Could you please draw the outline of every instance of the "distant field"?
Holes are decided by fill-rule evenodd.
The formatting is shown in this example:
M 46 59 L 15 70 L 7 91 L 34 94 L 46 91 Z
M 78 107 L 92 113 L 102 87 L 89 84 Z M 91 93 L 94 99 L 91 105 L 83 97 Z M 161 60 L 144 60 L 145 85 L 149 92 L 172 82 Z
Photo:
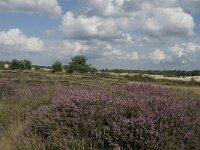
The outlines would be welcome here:
M 190 81 L 179 82 L 167 80 L 162 81 L 144 77 L 131 75 L 126 77 L 106 74 L 91 74 L 79 75 L 53 74 L 48 72 L 24 71 L 0 71 L 0 150 L 43 150 L 47 149 L 76 150 L 101 150 L 146 149 L 198 149 L 200 146 L 200 115 L 200 86 L 197 84 L 188 84 Z
M 157 75 L 143 74 L 150 77 L 151 77 L 155 79 L 163 79 L 175 81 L 190 81 L 193 77 L 195 81 L 200 82 L 200 76 L 192 76 L 178 77 L 169 77 L 161 75 Z M 117 76 L 121 75 L 119 76 L 132 75 L 136 75 L 139 73 L 109 73 L 112 75 Z
M 162 75 L 149 75 L 149 76 L 154 78 L 157 79 L 161 79 L 174 80 L 186 81 L 190 81 L 193 77 L 195 80 L 196 81 L 200 82 L 200 76 L 193 76 L 179 77 L 166 77 Z

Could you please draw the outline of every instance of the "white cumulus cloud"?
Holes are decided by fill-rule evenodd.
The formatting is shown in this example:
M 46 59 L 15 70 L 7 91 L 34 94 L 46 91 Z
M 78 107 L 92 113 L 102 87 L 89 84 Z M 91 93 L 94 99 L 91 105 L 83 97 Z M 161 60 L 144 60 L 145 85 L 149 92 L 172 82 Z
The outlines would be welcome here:
M 194 31 L 195 25 L 193 18 L 190 14 L 188 14 L 181 8 L 155 8 L 152 17 L 147 18 L 145 25 L 147 32 L 148 30 L 151 34 L 158 35 L 168 35 L 172 34 L 177 35 L 175 34 L 181 35 L 185 35 L 190 36 L 194 35 Z
M 77 41 L 69 41 L 66 40 L 62 41 L 58 47 L 54 48 L 55 49 L 59 50 L 59 55 L 64 56 L 72 56 L 80 54 L 83 52 L 87 51 L 88 49 L 87 44 L 86 46 L 83 42 Z
M 82 4 L 92 9 L 89 10 L 96 15 L 103 16 L 107 16 L 120 15 L 122 9 L 121 8 L 126 0 L 81 0 Z
M 62 9 L 58 2 L 58 0 L 1 0 L 0 3 L 0 12 L 20 12 L 37 13 L 43 13 L 47 14 L 52 17 L 60 16 L 62 12 Z
M 110 40 L 111 41 L 115 40 L 116 41 L 132 42 L 132 37 L 128 34 L 125 33 L 120 30 L 114 19 L 110 18 L 104 18 L 96 16 L 88 17 L 90 16 L 81 15 L 83 14 L 77 16 L 75 15 L 71 12 L 67 12 L 63 17 L 62 20 L 61 27 L 60 25 L 61 30 L 65 35 L 67 38 L 71 39 L 88 40 L 93 39 L 97 39 L 109 41 Z
M 43 50 L 44 50 L 44 46 L 43 41 L 36 37 L 28 37 L 20 30 L 16 28 L 17 29 L 10 29 L 7 31 L 1 31 L 0 34 L 0 45 L 9 46 L 13 47 L 14 48 L 16 47 L 21 49 L 24 50 L 32 52 L 39 52 Z
M 130 53 L 129 53 L 118 48 L 108 43 L 103 43 L 101 47 L 99 49 L 101 48 L 103 51 L 103 55 L 108 57 L 109 58 L 114 59 L 129 60 L 138 60 L 139 58 L 139 57 L 138 53 L 134 51 Z
M 195 21 L 194 23 L 193 17 L 182 8 L 179 0 L 158 0 L 154 1 L 144 0 L 137 1 L 139 0 L 81 0 L 83 6 L 89 7 L 90 11 L 86 14 L 89 16 L 93 16 L 94 15 L 103 17 L 107 19 L 113 18 L 118 27 L 120 27 L 123 32 L 127 31 L 132 32 L 135 30 L 148 34 L 153 35 L 165 36 L 169 35 L 174 36 L 190 36 L 194 35 Z
M 164 52 L 159 49 L 156 49 L 154 52 L 150 53 L 150 57 L 149 55 L 150 59 L 151 59 L 157 63 L 159 63 L 164 60 L 168 58 L 167 57 L 164 53 Z
M 186 43 L 176 44 L 174 46 L 170 47 L 169 46 L 169 50 L 175 54 L 176 56 L 180 58 L 184 56 L 187 57 L 189 55 L 194 54 L 198 52 L 200 52 L 200 45 L 190 42 Z

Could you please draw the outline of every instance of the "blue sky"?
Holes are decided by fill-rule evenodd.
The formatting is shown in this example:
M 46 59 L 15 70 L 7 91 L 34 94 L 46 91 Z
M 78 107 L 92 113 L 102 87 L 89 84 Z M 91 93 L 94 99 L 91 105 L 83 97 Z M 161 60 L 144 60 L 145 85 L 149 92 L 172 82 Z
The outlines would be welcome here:
M 189 70 L 200 69 L 200 0 L 155 0 L 151 1 L 147 0 L 58 0 L 35 0 L 31 1 L 21 0 L 2 0 L 0 3 L 0 60 L 11 60 L 15 58 L 20 59 L 30 59 L 33 64 L 44 65 L 50 65 L 57 60 L 60 60 L 63 64 L 67 64 L 72 56 L 80 55 L 84 55 L 88 58 L 88 62 L 98 68 L 144 69 L 180 69 Z

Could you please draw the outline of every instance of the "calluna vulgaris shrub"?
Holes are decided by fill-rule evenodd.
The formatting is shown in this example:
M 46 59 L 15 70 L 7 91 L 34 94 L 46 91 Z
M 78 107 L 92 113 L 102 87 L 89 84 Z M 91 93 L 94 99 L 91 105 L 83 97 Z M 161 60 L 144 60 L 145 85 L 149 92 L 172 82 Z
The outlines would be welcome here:
M 13 96 L 15 94 L 16 84 L 14 82 L 6 80 L 0 80 L 0 100 L 1 100 L 6 97 L 9 96 Z
M 34 85 L 30 85 L 30 89 L 31 95 L 29 96 L 35 97 L 39 97 L 43 94 L 47 93 L 48 91 L 47 87 L 43 86 L 45 85 L 39 84 L 32 84 Z
M 123 149 L 198 149 L 200 145 L 200 101 L 195 101 L 191 103 L 180 103 L 176 99 L 176 95 L 172 90 L 155 87 L 145 84 L 138 85 L 134 84 L 132 85 L 125 85 L 117 86 L 109 91 L 98 87 L 90 86 L 74 86 L 62 87 L 57 93 L 53 99 L 51 104 L 42 107 L 36 111 L 33 112 L 32 117 L 28 120 L 25 131 L 26 135 L 36 134 L 42 138 L 44 143 L 48 149 L 80 149 L 80 147 L 83 149 L 112 149 L 116 147 Z

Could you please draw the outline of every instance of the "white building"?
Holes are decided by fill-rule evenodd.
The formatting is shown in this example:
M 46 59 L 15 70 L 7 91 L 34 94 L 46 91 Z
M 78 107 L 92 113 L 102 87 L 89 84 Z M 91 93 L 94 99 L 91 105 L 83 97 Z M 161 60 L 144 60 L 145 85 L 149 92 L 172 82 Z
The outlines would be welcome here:
M 9 69 L 9 64 L 4 64 L 4 69 Z

